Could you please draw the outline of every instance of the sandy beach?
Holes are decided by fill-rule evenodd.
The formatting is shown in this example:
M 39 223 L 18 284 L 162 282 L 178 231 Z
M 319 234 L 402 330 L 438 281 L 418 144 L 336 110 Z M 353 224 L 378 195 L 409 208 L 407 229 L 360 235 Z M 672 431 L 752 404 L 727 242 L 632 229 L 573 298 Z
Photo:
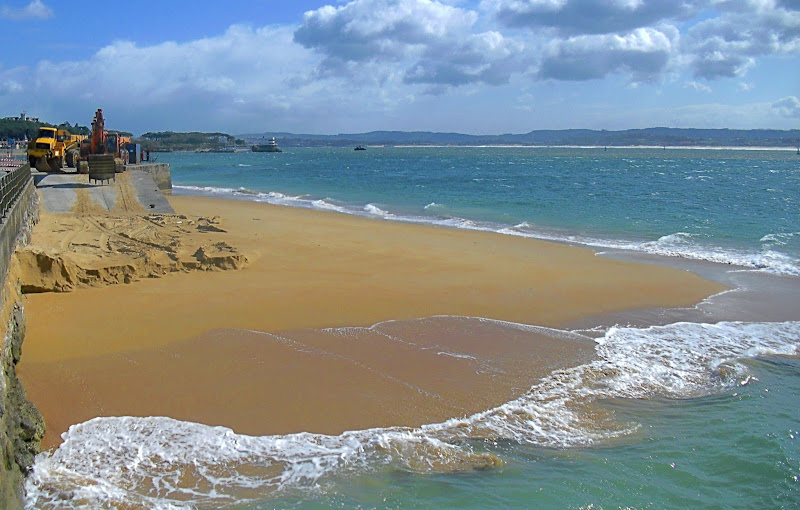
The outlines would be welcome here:
M 67 292 L 30 293 L 26 296 L 27 334 L 19 372 L 28 393 L 48 421 L 47 447 L 55 446 L 68 426 L 98 416 L 155 415 L 230 427 L 238 432 L 259 435 L 306 431 L 330 433 L 375 426 L 418 425 L 477 412 L 509 401 L 555 367 L 575 365 L 592 354 L 591 344 L 490 323 L 485 331 L 472 323 L 473 336 L 453 330 L 453 323 L 414 321 L 431 316 L 480 317 L 516 323 L 556 327 L 591 316 L 628 309 L 687 306 L 724 289 L 691 273 L 670 268 L 604 259 L 587 249 L 489 233 L 415 225 L 250 202 L 176 196 L 168 198 L 180 217 L 164 217 L 145 226 L 128 217 L 45 215 L 35 229 L 29 252 L 46 253 L 65 267 L 76 267 Z M 41 259 L 29 254 L 20 261 L 23 284 L 65 286 L 41 275 Z M 84 250 L 85 259 L 66 261 L 57 254 Z M 385 321 L 406 332 L 367 329 Z M 130 228 L 118 246 L 109 233 Z M 75 226 L 78 221 L 81 235 L 66 239 Z

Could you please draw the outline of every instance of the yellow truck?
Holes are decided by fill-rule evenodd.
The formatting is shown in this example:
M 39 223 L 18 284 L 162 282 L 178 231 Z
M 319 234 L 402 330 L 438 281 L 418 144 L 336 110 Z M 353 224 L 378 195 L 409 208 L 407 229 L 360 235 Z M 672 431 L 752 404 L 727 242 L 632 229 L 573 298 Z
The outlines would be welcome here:
M 79 156 L 79 148 L 81 140 L 87 137 L 80 135 L 73 135 L 68 130 L 51 127 L 41 127 L 35 139 L 28 144 L 28 159 L 31 165 L 41 171 L 58 171 L 65 166 L 76 167 Z

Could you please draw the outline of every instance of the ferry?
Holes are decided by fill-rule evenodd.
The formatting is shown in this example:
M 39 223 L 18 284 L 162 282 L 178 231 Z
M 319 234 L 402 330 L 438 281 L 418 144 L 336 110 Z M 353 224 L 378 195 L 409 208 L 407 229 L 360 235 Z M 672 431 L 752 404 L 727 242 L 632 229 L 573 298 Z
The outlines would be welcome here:
M 278 146 L 276 141 L 274 137 L 271 137 L 266 145 L 252 145 L 252 152 L 283 152 Z

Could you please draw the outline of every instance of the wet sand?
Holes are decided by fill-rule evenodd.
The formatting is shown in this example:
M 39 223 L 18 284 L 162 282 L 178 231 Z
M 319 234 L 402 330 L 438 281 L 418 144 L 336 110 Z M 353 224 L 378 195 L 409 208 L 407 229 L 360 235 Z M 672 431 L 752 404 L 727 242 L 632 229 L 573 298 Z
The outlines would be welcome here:
M 53 446 L 67 426 L 100 415 L 160 415 L 230 427 L 239 432 L 258 435 L 302 431 L 336 433 L 343 430 L 390 425 L 417 425 L 480 411 L 514 398 L 554 367 L 575 365 L 591 354 L 591 345 L 527 334 L 524 342 L 495 334 L 473 334 L 479 325 L 463 330 L 410 322 L 413 338 L 426 338 L 428 349 L 395 343 L 364 329 L 356 340 L 317 331 L 321 328 L 368 327 L 381 321 L 409 320 L 440 315 L 488 318 L 556 327 L 594 315 L 623 310 L 691 305 L 723 289 L 686 271 L 601 258 L 586 249 L 496 234 L 395 223 L 339 214 L 245 202 L 179 196 L 168 199 L 179 214 L 218 219 L 214 232 L 186 233 L 183 243 L 192 244 L 191 235 L 212 236 L 208 242 L 222 241 L 247 257 L 247 266 L 239 270 L 178 272 L 125 284 L 80 288 L 74 292 L 31 294 L 26 297 L 27 334 L 19 372 L 29 394 L 48 420 L 47 446 Z M 54 243 L 45 220 L 35 230 L 33 243 Z M 289 332 L 290 344 L 262 333 Z M 468 354 L 467 358 L 438 353 L 443 344 L 449 353 Z
M 591 342 L 582 338 L 556 340 L 544 335 L 469 320 L 472 336 L 484 342 L 488 348 L 464 345 L 463 319 L 443 318 L 423 325 L 416 321 L 397 323 L 384 332 L 367 329 L 329 330 L 296 330 L 278 335 L 242 330 L 219 330 L 158 348 L 25 366 L 30 394 L 47 395 L 60 405 L 47 407 L 48 434 L 46 448 L 58 444 L 57 430 L 63 432 L 72 424 L 100 416 L 169 416 L 180 420 L 231 427 L 239 433 L 251 435 L 285 434 L 304 431 L 336 435 L 348 430 L 400 425 L 417 426 L 470 415 L 502 404 L 525 392 L 531 384 L 557 367 L 587 361 L 593 353 Z

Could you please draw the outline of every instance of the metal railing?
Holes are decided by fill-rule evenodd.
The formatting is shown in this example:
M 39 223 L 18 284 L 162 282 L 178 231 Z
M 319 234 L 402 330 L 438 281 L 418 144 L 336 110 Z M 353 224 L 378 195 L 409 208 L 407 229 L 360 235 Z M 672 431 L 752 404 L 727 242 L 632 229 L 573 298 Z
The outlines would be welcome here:
M 2 177 L 0 177 L 0 222 L 4 219 L 9 210 L 24 189 L 26 185 L 31 178 L 30 164 L 26 163 L 18 168 L 7 173 Z

